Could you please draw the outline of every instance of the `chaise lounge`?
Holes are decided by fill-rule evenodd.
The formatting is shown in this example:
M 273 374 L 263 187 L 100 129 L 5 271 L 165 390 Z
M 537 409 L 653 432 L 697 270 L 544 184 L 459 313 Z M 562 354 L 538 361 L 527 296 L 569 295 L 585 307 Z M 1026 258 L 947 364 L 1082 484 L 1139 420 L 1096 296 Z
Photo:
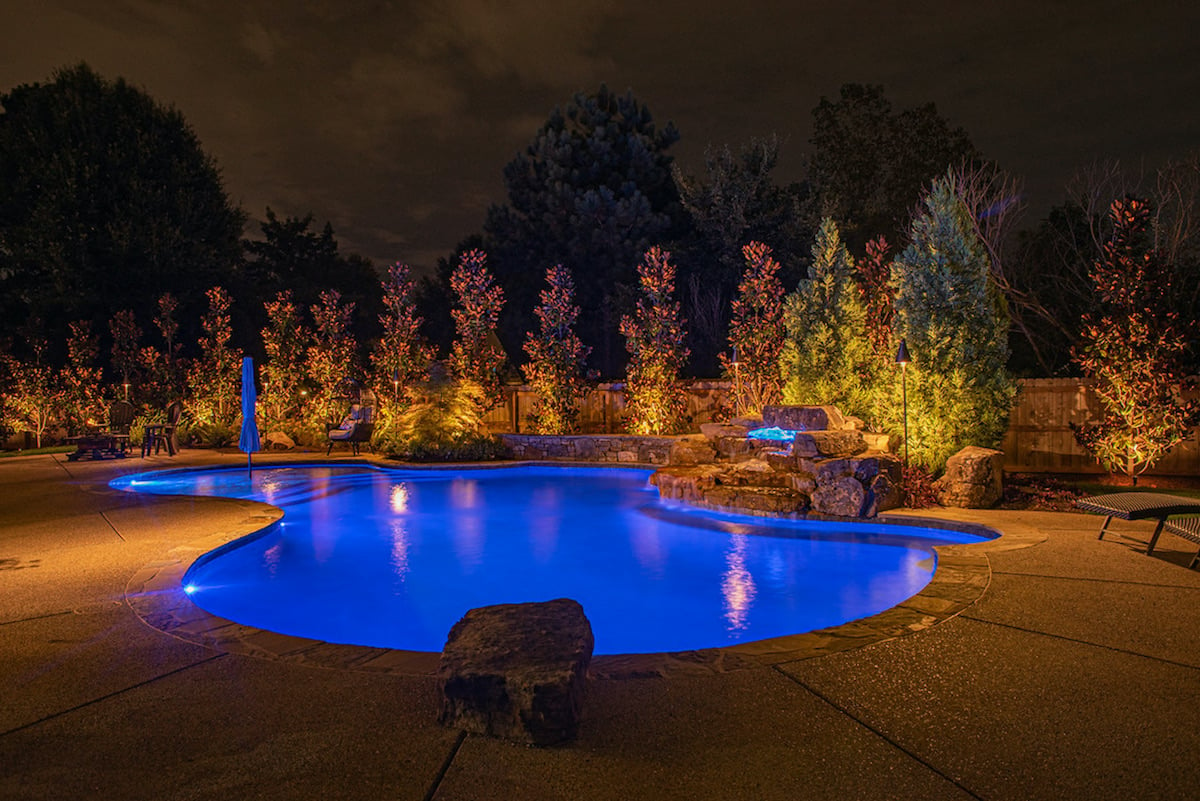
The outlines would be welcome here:
M 1113 518 L 1117 517 L 1126 520 L 1156 519 L 1158 523 L 1145 550 L 1148 555 L 1152 553 L 1164 528 L 1186 538 L 1200 543 L 1200 517 L 1168 521 L 1172 515 L 1200 515 L 1200 500 L 1160 493 L 1125 492 L 1094 496 L 1077 500 L 1075 505 L 1084 511 L 1107 516 L 1097 538 L 1102 540 Z M 1196 532 L 1191 534 L 1179 531 Z M 1192 566 L 1198 561 L 1193 559 Z

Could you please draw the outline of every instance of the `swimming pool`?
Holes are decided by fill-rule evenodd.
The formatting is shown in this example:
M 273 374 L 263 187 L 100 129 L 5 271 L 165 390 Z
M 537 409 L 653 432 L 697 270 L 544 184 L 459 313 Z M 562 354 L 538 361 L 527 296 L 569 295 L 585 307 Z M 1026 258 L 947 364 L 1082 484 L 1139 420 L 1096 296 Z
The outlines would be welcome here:
M 439 652 L 452 625 L 471 607 L 572 597 L 582 604 L 595 632 L 596 654 L 678 651 L 725 646 L 832 626 L 880 612 L 916 594 L 930 581 L 936 562 L 933 545 L 978 542 L 984 537 L 955 531 L 883 524 L 775 520 L 682 508 L 660 501 L 644 469 L 517 466 L 481 469 L 396 470 L 362 466 L 257 468 L 250 479 L 244 469 L 183 470 L 129 476 L 111 482 L 115 488 L 158 494 L 212 495 L 262 500 L 284 509 L 282 521 L 197 559 L 183 579 L 194 603 L 211 614 L 254 627 L 329 642 Z

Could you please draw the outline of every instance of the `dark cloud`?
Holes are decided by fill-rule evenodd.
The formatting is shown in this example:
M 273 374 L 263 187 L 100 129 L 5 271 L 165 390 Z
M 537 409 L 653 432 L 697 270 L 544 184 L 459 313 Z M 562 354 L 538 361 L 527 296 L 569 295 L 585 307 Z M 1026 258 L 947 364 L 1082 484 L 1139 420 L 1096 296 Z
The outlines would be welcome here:
M 256 219 L 266 209 L 331 221 L 343 245 L 382 263 L 399 258 L 427 269 L 463 236 L 478 229 L 488 204 L 502 199 L 502 167 L 531 137 L 552 107 L 603 82 L 620 91 L 631 87 L 662 123 L 673 119 L 684 137 L 675 150 L 684 171 L 699 171 L 704 147 L 778 132 L 787 142 L 778 177 L 789 180 L 801 177 L 813 105 L 848 81 L 882 83 L 898 108 L 931 101 L 1002 166 L 1025 176 L 1036 209 L 1056 202 L 1070 173 L 1098 157 L 1157 164 L 1200 143 L 1200 61 L 1193 55 L 1200 5 L 1180 2 L 1016 2 L 997 4 L 871 2 L 744 2 L 709 11 L 693 2 L 576 1 L 551 6 L 538 0 L 429 2 L 232 0 L 153 2 L 149 0 L 8 0 L 0 10 L 0 89 L 49 78 L 54 69 L 84 60 L 108 77 L 122 76 L 181 110 L 222 167 L 229 192 Z

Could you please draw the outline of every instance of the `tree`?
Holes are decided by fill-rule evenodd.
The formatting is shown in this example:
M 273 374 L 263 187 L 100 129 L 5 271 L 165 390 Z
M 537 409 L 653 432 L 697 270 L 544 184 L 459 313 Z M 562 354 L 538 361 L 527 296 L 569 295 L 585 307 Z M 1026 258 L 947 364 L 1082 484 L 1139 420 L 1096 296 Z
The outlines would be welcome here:
M 1090 274 L 1099 303 L 1099 314 L 1085 316 L 1077 359 L 1086 376 L 1096 379 L 1095 390 L 1101 404 L 1100 419 L 1074 427 L 1076 438 L 1110 473 L 1122 472 L 1134 481 L 1187 435 L 1200 420 L 1200 401 L 1184 398 L 1185 375 L 1183 371 L 1187 342 L 1176 312 L 1172 308 L 1172 267 L 1149 240 L 1150 205 L 1136 198 L 1114 201 L 1111 210 L 1113 233 Z
M 25 431 L 33 434 L 36 448 L 41 448 L 43 439 L 56 418 L 57 410 L 57 401 L 53 370 L 42 357 L 47 347 L 43 339 L 32 335 L 27 342 L 31 356 L 24 360 L 17 358 L 9 352 L 0 353 L 0 360 L 7 374 L 7 388 L 2 409 L 5 415 L 4 426 L 18 432 Z
M 263 390 L 259 402 L 265 423 L 272 428 L 279 428 L 298 433 L 295 423 L 301 415 L 301 389 L 305 384 L 306 367 L 305 360 L 311 343 L 312 333 L 303 318 L 303 311 L 293 302 L 290 290 L 277 293 L 275 300 L 264 303 L 268 323 L 260 333 L 266 357 L 259 372 Z
M 90 427 L 96 426 L 106 421 L 106 412 L 102 395 L 102 377 L 100 369 L 95 365 L 99 350 L 96 338 L 92 333 L 90 323 L 83 321 L 70 323 L 67 341 L 68 363 L 58 376 L 56 405 L 58 409 L 60 422 L 66 426 L 69 435 L 79 435 Z
M 123 390 L 123 399 L 128 400 L 129 391 L 140 377 L 139 358 L 139 344 L 142 334 L 133 310 L 125 309 L 117 312 L 109 322 L 109 329 L 111 337 L 111 350 L 110 363 L 114 372 L 114 377 L 120 380 Z
M 56 72 L 51 83 L 18 86 L 0 98 L 0 261 L 0 336 L 14 332 L 33 317 L 49 321 L 86 320 L 100 326 L 121 308 L 150 308 L 164 292 L 176 296 L 185 312 L 200 311 L 205 288 L 232 280 L 238 261 L 243 215 L 227 198 L 218 169 L 180 113 L 120 79 L 108 82 L 85 64 Z
M 679 138 L 672 124 L 656 129 L 649 110 L 628 93 L 622 98 L 602 86 L 597 93 L 576 95 L 564 108 L 555 108 L 530 145 L 504 168 L 508 203 L 490 208 L 484 227 L 485 244 L 496 273 L 510 300 L 501 323 L 500 336 L 510 350 L 516 349 L 533 323 L 532 315 L 545 269 L 558 263 L 568 267 L 578 278 L 579 328 L 582 339 L 593 346 L 592 364 L 608 377 L 620 373 L 617 336 L 620 303 L 636 280 L 632 267 L 651 244 L 669 239 L 683 219 L 666 150 Z
M 232 299 L 224 289 L 218 286 L 208 290 L 209 308 L 201 321 L 202 335 L 199 342 L 200 351 L 187 370 L 187 382 L 191 401 L 189 406 L 193 423 L 221 430 L 231 429 L 240 408 L 239 404 L 242 354 L 229 346 L 233 335 L 230 312 Z
M 570 272 L 560 264 L 548 269 L 546 275 L 548 287 L 541 292 L 541 304 L 534 310 L 538 320 L 538 330 L 527 334 L 524 349 L 529 359 L 523 369 L 524 376 L 537 396 L 537 406 L 529 416 L 533 432 L 539 434 L 565 434 L 574 431 L 579 412 L 578 404 L 588 390 L 583 374 L 589 348 L 582 343 L 573 328 L 580 308 L 573 303 L 574 287 Z
M 450 356 L 450 368 L 456 378 L 473 383 L 480 388 L 484 412 L 501 401 L 500 373 L 505 361 L 505 353 L 496 337 L 495 330 L 505 299 L 505 293 L 496 283 L 487 265 L 487 256 L 483 251 L 473 250 L 465 255 L 451 277 L 451 287 L 457 298 L 457 304 L 452 312 L 457 334 Z
M 288 216 L 281 220 L 268 206 L 265 220 L 259 222 L 261 239 L 246 239 L 243 243 L 246 256 L 244 273 L 238 295 L 245 297 L 276 297 L 280 291 L 291 291 L 294 302 L 302 309 L 321 303 L 321 293 L 335 289 L 343 301 L 357 311 L 351 318 L 351 329 L 357 342 L 366 342 L 378 335 L 378 317 L 382 312 L 380 277 L 368 259 L 354 254 L 342 255 L 332 227 L 327 221 L 319 232 L 314 229 L 314 218 L 311 213 L 302 218 Z M 259 330 L 267 323 L 256 307 L 247 322 L 244 330 Z
M 690 218 L 691 228 L 674 249 L 680 264 L 680 282 L 688 324 L 693 369 L 700 375 L 713 375 L 728 336 L 729 298 L 733 297 L 743 266 L 743 249 L 747 242 L 759 242 L 769 246 L 779 267 L 780 277 L 790 287 L 803 275 L 813 230 L 811 200 L 807 184 L 775 185 L 770 174 L 777 164 L 780 145 L 777 135 L 764 139 L 754 139 L 734 151 L 728 146 L 705 150 L 705 178 L 685 177 L 676 167 L 675 174 L 681 201 Z
M 827 217 L 821 225 L 813 248 L 810 274 L 786 300 L 783 317 L 787 334 L 780 361 L 784 380 L 783 399 L 788 404 L 814 405 L 833 404 L 848 414 L 865 418 L 878 425 L 881 411 L 879 406 L 878 359 L 867 335 L 866 312 L 861 293 L 854 279 L 854 262 L 841 238 L 837 224 Z
M 628 425 L 629 433 L 645 435 L 674 434 L 683 429 L 685 422 L 686 399 L 678 378 L 689 354 L 685 344 L 685 332 L 679 302 L 674 298 L 676 269 L 670 260 L 670 253 L 656 246 L 648 250 L 638 268 L 641 296 L 637 302 L 635 315 L 622 317 L 619 331 L 626 339 L 626 348 L 630 355 L 626 378 Z
M 881 85 L 844 84 L 837 102 L 823 97 L 814 110 L 810 179 L 817 194 L 821 216 L 834 218 L 850 248 L 858 253 L 868 239 L 881 235 L 894 242 L 902 241 L 910 216 L 931 180 L 945 173 L 948 168 L 976 161 L 979 155 L 963 128 L 953 128 L 939 115 L 933 103 L 895 113 Z
M 359 373 L 356 355 L 358 347 L 350 327 L 354 309 L 353 303 L 344 303 L 337 290 L 327 290 L 321 293 L 319 302 L 309 307 L 315 327 L 306 352 L 306 377 L 310 387 L 309 401 L 303 409 L 305 422 L 312 434 L 323 433 L 322 426 L 334 424 L 345 412 L 347 381 L 354 381 Z
M 985 247 L 978 237 L 969 211 L 958 195 L 953 172 L 948 170 L 945 176 L 933 182 L 925 201 L 925 208 L 912 222 L 909 245 L 891 267 L 895 294 L 894 335 L 905 338 L 913 358 L 907 379 L 909 452 L 914 463 L 934 471 L 942 469 L 947 458 L 966 445 L 994 447 L 1004 435 L 1017 388 L 1007 370 L 1009 321 L 1005 299 L 993 279 Z M 892 431 L 900 431 L 899 407 L 893 406 Z
M 390 267 L 382 284 L 384 310 L 378 319 L 384 333 L 371 354 L 375 384 L 387 392 L 390 403 L 385 405 L 385 414 L 391 416 L 388 406 L 398 409 L 408 387 L 423 379 L 433 358 L 432 350 L 422 339 L 420 332 L 423 320 L 415 311 L 413 286 L 408 265 L 398 262 Z
M 760 242 L 752 242 L 743 248 L 745 268 L 739 290 L 739 297 L 733 301 L 728 340 L 732 355 L 721 354 L 721 364 L 726 376 L 734 380 L 734 411 L 741 413 L 757 413 L 766 405 L 779 403 L 782 398 L 782 382 L 779 364 L 785 337 L 783 306 L 785 294 L 777 275 L 781 266 L 772 256 L 771 248 Z

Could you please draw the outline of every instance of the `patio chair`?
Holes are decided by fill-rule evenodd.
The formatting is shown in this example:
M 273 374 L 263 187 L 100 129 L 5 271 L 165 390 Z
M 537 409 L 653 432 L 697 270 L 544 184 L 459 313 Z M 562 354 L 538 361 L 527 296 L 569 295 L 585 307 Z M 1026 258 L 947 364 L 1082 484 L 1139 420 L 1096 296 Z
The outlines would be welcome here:
M 141 454 L 143 458 L 152 451 L 156 454 L 165 447 L 168 456 L 175 456 L 178 451 L 178 442 L 176 436 L 177 427 L 183 411 L 183 406 L 181 402 L 175 401 L 168 406 L 166 412 L 166 422 L 145 425 Z
M 367 444 L 368 448 L 373 432 L 375 411 L 373 395 L 361 399 L 370 401 L 370 405 L 363 403 L 353 403 L 341 422 L 338 426 L 327 431 L 329 442 L 327 450 L 327 457 L 331 453 L 333 446 L 339 442 L 350 443 L 354 455 L 359 455 L 361 444 Z
M 1161 493 L 1124 492 L 1087 497 L 1076 501 L 1076 506 L 1085 511 L 1107 516 L 1097 538 L 1102 540 L 1112 519 L 1116 517 L 1126 520 L 1155 519 L 1159 522 L 1149 542 L 1146 553 L 1151 554 L 1155 547 L 1168 518 L 1173 515 L 1200 514 L 1200 500 Z
M 116 401 L 109 407 L 107 423 L 84 434 L 72 437 L 68 440 L 76 445 L 76 451 L 67 456 L 68 461 L 75 461 L 86 455 L 92 459 L 102 459 L 106 457 L 123 458 L 129 448 L 130 426 L 136 414 L 134 407 L 126 401 Z
M 1167 521 L 1164 526 L 1165 530 L 1182 538 L 1200 545 L 1200 516 L 1190 516 L 1172 519 Z M 1189 569 L 1195 569 L 1200 562 L 1200 551 L 1195 555 L 1189 565 Z

